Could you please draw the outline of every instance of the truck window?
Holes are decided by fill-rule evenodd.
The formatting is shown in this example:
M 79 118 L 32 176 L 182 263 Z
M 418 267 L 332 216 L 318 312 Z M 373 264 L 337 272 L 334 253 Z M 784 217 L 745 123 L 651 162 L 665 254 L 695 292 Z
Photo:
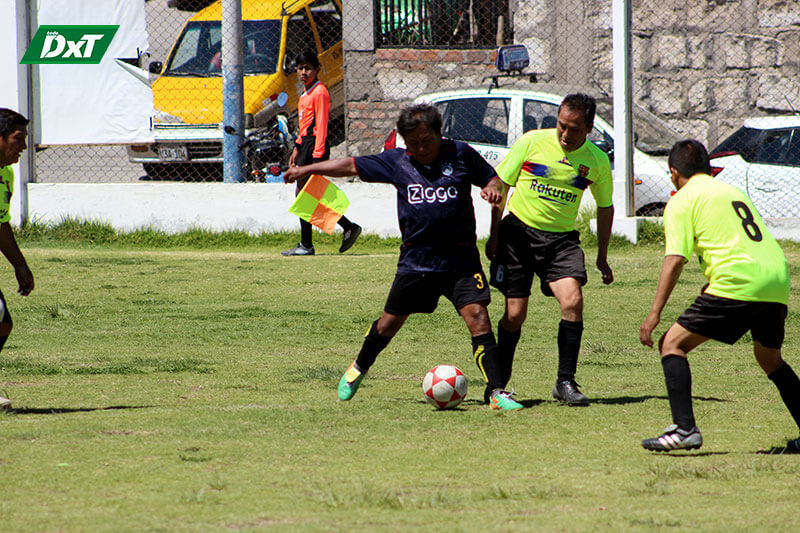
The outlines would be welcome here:
M 322 50 L 325 51 L 342 41 L 342 16 L 337 4 L 331 0 L 316 0 L 309 8 L 320 38 Z
M 317 51 L 313 31 L 305 9 L 302 10 L 292 15 L 288 22 L 286 40 L 286 54 L 284 60 L 284 70 L 292 71 L 296 68 L 295 61 L 300 52 L 306 49 Z
M 189 22 L 180 38 L 171 57 L 164 75 L 181 76 L 195 76 L 204 77 L 221 76 L 222 65 L 221 54 L 221 23 L 217 21 Z M 280 20 L 246 20 L 242 22 L 243 40 L 243 57 L 245 74 L 268 74 L 276 71 L 278 61 L 280 26 Z

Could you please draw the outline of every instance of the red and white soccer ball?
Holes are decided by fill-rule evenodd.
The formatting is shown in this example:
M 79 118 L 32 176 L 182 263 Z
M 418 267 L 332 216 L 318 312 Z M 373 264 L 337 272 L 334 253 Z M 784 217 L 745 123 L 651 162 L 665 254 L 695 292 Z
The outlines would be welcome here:
M 467 380 L 464 374 L 457 367 L 450 365 L 445 364 L 436 366 L 429 371 L 423 379 L 422 388 L 425 399 L 438 409 L 447 409 L 452 408 L 460 404 L 467 394 Z

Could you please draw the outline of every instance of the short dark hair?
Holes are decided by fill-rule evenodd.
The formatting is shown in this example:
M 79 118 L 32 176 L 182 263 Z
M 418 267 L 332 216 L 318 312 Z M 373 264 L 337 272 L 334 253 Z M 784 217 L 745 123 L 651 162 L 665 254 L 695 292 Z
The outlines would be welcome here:
M 304 49 L 298 56 L 295 63 L 299 66 L 299 65 L 304 64 L 309 65 L 316 69 L 319 69 L 320 63 L 317 53 L 311 49 Z
M 676 142 L 673 146 L 670 151 L 668 159 L 668 166 L 676 170 L 682 177 L 688 179 L 699 173 L 710 174 L 711 170 L 709 157 L 705 146 L 699 141 L 692 139 L 686 139 Z
M 405 107 L 401 111 L 395 127 L 400 135 L 404 137 L 413 131 L 422 124 L 426 125 L 438 135 L 441 135 L 442 122 L 442 118 L 440 113 L 436 107 L 429 103 L 421 103 Z
M 596 102 L 594 98 L 588 95 L 581 93 L 574 93 L 564 97 L 559 107 L 559 111 L 565 107 L 571 110 L 583 111 L 584 117 L 586 127 L 591 127 L 593 124 L 596 112 Z
M 24 128 L 29 124 L 29 120 L 19 113 L 7 108 L 0 108 L 0 136 L 5 138 L 12 134 L 15 131 Z

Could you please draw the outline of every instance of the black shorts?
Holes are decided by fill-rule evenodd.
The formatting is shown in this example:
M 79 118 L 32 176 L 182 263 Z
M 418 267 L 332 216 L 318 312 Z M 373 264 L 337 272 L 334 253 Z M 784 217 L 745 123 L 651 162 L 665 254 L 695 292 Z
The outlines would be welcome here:
M 548 284 L 561 278 L 571 277 L 577 279 L 582 286 L 587 282 L 584 253 L 580 246 L 579 231 L 561 232 L 549 232 L 529 227 L 514 215 L 509 213 L 500 223 L 498 249 L 490 268 L 491 284 L 507 297 L 514 298 L 525 298 L 530 296 L 534 273 L 540 278 L 540 290 L 546 296 L 554 296 Z
M 754 341 L 760 342 L 764 347 L 776 349 L 781 348 L 784 338 L 787 313 L 787 306 L 779 303 L 742 301 L 714 296 L 703 293 L 677 318 L 677 323 L 691 332 L 732 345 L 750 329 Z
M 439 298 L 443 295 L 451 301 L 457 311 L 470 303 L 481 303 L 488 305 L 490 301 L 490 290 L 482 270 L 474 273 L 455 273 L 443 272 L 411 273 L 397 272 L 384 308 L 387 313 L 401 316 L 416 313 L 432 313 L 437 307 Z
M 323 161 L 328 160 L 330 156 L 330 147 L 328 142 L 326 140 L 325 150 L 322 157 L 318 158 L 313 158 L 313 153 L 315 146 L 315 136 L 306 136 L 301 139 L 301 144 L 297 146 L 298 153 L 295 163 L 297 166 L 301 166 Z M 298 194 L 310 178 L 309 176 L 296 181 L 296 190 Z

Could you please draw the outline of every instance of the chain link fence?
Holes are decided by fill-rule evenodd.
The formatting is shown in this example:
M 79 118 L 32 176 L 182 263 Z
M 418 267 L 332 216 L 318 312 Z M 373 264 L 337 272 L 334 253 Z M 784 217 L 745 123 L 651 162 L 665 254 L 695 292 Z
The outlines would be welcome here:
M 332 156 L 369 154 L 402 141 L 391 135 L 399 108 L 419 98 L 435 101 L 445 116 L 444 135 L 472 143 L 492 163 L 497 165 L 516 138 L 529 128 L 553 128 L 558 102 L 569 92 L 585 92 L 599 99 L 598 118 L 590 138 L 613 156 L 612 104 L 612 9 L 611 0 L 349 0 L 343 5 L 337 0 L 242 0 L 247 140 L 247 177 L 268 182 L 270 165 L 286 165 L 286 132 L 274 130 L 278 111 L 289 117 L 289 135 L 294 134 L 299 86 L 292 59 L 304 48 L 316 48 L 323 65 L 320 79 L 328 85 L 332 99 Z M 800 177 L 800 122 L 792 110 L 800 108 L 800 4 L 795 0 L 704 0 L 690 3 L 670 0 L 633 4 L 634 162 L 634 209 L 637 214 L 659 215 L 672 190 L 664 157 L 674 141 L 689 136 L 707 144 L 716 176 L 746 190 L 765 216 L 799 216 L 800 204 L 791 185 Z M 222 40 L 219 3 L 206 0 L 149 0 L 146 5 L 150 51 L 139 59 L 140 66 L 151 71 L 156 114 L 154 118 L 154 145 L 39 147 L 36 152 L 36 181 L 114 182 L 164 180 L 199 181 L 221 179 L 222 77 L 218 51 Z M 531 62 L 519 77 L 495 69 L 496 47 L 513 43 L 526 45 Z M 288 95 L 288 103 L 280 109 L 275 103 L 282 91 Z

